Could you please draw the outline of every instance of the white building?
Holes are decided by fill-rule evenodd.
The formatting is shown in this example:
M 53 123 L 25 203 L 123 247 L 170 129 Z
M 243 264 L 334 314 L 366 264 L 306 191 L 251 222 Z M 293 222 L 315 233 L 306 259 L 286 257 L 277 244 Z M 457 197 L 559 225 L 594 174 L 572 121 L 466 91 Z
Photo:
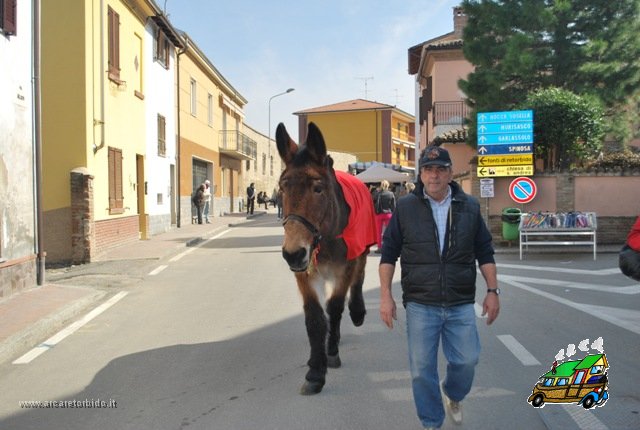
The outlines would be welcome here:
M 34 61 L 32 12 L 33 6 L 32 1 L 0 0 L 0 95 L 0 180 L 0 298 L 8 296 L 18 291 L 36 285 L 37 262 L 35 186 L 35 150 L 33 128 L 33 108 L 34 104 L 32 82 Z
M 158 9 L 158 13 L 147 21 L 145 39 L 144 67 L 145 97 L 147 131 L 146 135 L 147 143 L 146 148 L 145 171 L 147 175 L 145 187 L 145 211 L 148 215 L 148 234 L 153 235 L 168 231 L 177 222 L 177 150 L 176 146 L 177 126 L 177 79 L 177 50 L 183 48 L 183 41 L 164 15 Z

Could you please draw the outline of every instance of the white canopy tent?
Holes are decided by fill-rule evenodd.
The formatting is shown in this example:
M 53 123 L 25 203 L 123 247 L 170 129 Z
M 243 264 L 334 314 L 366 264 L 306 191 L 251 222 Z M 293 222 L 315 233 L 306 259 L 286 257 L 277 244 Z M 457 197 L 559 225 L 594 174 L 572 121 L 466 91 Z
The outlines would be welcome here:
M 387 168 L 381 165 L 374 165 L 355 176 L 365 183 L 372 183 L 381 182 L 382 180 L 386 180 L 391 183 L 403 183 L 407 181 L 411 181 L 412 177 L 406 174 Z

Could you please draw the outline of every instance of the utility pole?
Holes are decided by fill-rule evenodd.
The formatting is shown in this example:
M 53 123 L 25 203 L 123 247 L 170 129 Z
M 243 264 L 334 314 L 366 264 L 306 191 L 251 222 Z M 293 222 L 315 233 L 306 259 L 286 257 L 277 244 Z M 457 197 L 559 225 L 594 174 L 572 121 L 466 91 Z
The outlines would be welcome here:
M 355 79 L 363 80 L 364 81 L 365 91 L 365 100 L 368 100 L 368 86 L 367 84 L 369 80 L 373 80 L 375 78 L 372 76 L 368 77 L 356 77 Z

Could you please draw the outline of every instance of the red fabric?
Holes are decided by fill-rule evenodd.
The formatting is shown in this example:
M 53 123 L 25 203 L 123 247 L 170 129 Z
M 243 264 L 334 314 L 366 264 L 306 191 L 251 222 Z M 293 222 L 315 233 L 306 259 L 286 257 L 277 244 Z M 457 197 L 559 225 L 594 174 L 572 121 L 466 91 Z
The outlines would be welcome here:
M 366 186 L 358 179 L 354 176 L 340 171 L 336 171 L 336 177 L 342 188 L 347 203 L 351 209 L 348 223 L 341 236 L 345 240 L 347 247 L 347 259 L 352 260 L 364 253 L 372 245 L 377 242 L 376 237 L 375 213 L 371 196 Z
M 376 227 L 377 243 L 378 249 L 382 249 L 382 237 L 384 233 L 384 230 L 389 223 L 393 213 L 379 213 L 381 214 L 376 214 L 375 218 L 376 222 Z
M 640 215 L 636 220 L 632 228 L 627 237 L 627 242 L 628 246 L 636 251 L 640 252 Z

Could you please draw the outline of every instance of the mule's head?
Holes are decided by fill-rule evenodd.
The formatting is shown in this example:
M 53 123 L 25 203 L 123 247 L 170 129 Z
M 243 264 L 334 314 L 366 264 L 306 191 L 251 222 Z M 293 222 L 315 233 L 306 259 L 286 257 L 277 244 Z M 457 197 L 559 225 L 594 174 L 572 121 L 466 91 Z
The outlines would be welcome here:
M 337 225 L 338 201 L 336 195 L 336 182 L 332 159 L 327 154 L 326 146 L 321 132 L 313 122 L 309 124 L 306 142 L 299 146 L 288 135 L 285 127 L 281 122 L 276 129 L 276 141 L 279 154 L 285 164 L 285 169 L 282 173 L 279 184 L 283 194 L 284 238 L 282 249 L 283 256 L 292 271 L 303 271 L 307 269 L 313 252 L 317 247 L 323 235 L 334 234 Z

